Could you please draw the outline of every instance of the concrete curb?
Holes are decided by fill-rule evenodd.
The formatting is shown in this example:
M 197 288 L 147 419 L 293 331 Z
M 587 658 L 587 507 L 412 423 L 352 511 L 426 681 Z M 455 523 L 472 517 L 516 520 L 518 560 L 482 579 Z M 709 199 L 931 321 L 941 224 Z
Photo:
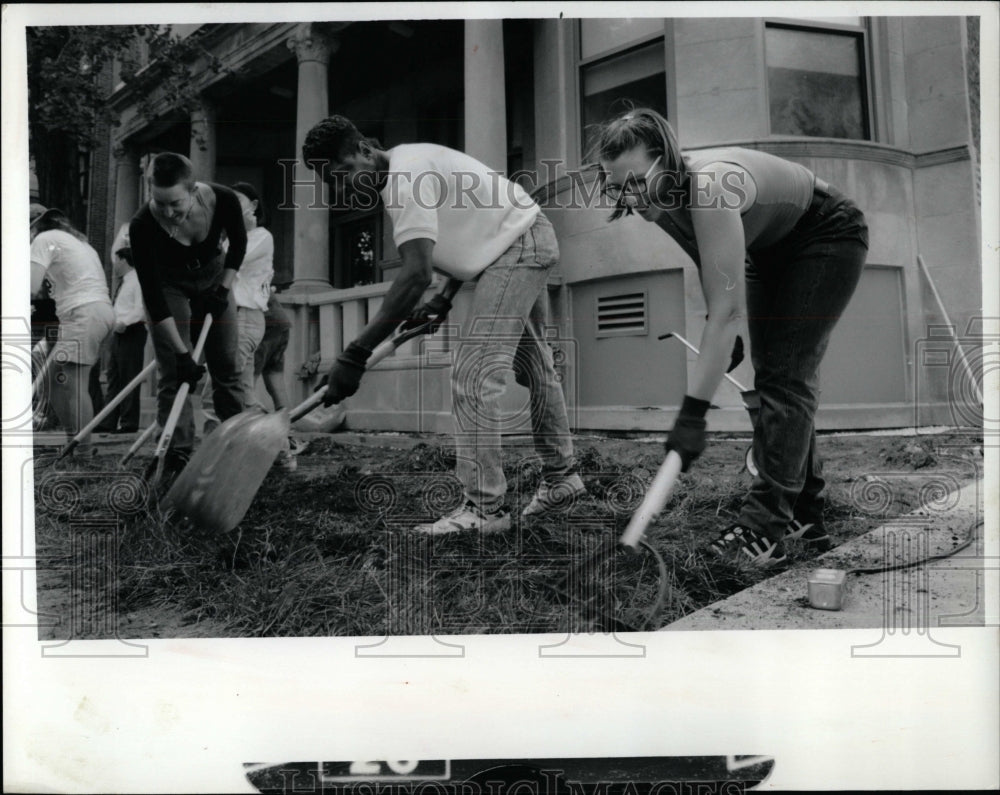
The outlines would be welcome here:
M 660 631 L 683 630 L 745 630 L 881 628 L 887 632 L 915 630 L 927 640 L 930 627 L 982 626 L 985 619 L 984 597 L 980 573 L 984 568 L 982 527 L 977 527 L 983 516 L 983 480 L 978 480 L 946 495 L 942 499 L 896 519 L 813 559 L 663 627 Z M 807 577 L 817 567 L 846 570 L 902 564 L 948 553 L 972 535 L 978 539 L 953 556 L 904 569 L 878 573 L 849 575 L 843 609 L 836 611 L 816 609 L 809 605 Z

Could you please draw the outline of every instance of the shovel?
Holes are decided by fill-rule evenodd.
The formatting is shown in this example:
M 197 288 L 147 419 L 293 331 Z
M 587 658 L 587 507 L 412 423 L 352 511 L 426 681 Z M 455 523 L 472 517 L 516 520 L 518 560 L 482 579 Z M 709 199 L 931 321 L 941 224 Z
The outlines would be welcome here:
M 159 482 L 163 473 L 165 457 L 186 399 L 191 388 L 190 383 L 185 382 L 180 385 L 156 448 L 152 464 L 155 463 L 155 471 L 148 484 L 152 490 Z M 201 355 L 212 321 L 211 313 L 206 313 L 197 343 L 192 353 L 192 357 L 196 363 Z
M 286 443 L 291 424 L 321 404 L 327 388 L 325 386 L 289 412 L 282 411 L 265 414 L 259 409 L 244 412 L 225 421 L 206 439 L 174 482 L 166 497 L 166 505 L 201 529 L 221 533 L 229 532 L 242 521 L 271 466 Z M 376 347 L 365 366 L 367 370 L 396 351 L 405 342 L 422 334 L 433 333 L 443 320 L 444 316 L 438 316 L 414 328 L 400 333 Z M 450 282 L 442 294 L 450 300 L 462 284 Z
M 753 428 L 756 429 L 760 406 L 760 399 L 758 393 L 754 390 L 749 390 L 727 372 L 723 376 L 732 383 L 739 391 L 745 407 L 750 417 Z M 693 352 L 696 356 L 700 355 L 698 348 L 679 334 L 671 331 L 659 336 L 660 340 L 671 338 L 675 338 Z M 752 477 L 757 477 L 758 471 L 753 456 L 752 444 L 745 452 L 745 467 Z

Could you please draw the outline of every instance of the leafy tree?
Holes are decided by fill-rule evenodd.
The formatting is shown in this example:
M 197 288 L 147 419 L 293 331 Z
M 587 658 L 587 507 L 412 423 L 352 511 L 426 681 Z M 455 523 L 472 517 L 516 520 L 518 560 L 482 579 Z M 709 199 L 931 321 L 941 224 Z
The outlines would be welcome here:
M 119 78 L 134 91 L 140 115 L 152 121 L 160 110 L 191 112 L 200 102 L 192 78 L 192 66 L 199 57 L 216 73 L 224 71 L 219 60 L 200 45 L 198 35 L 183 38 L 173 35 L 169 26 L 51 26 L 27 28 L 27 57 L 29 112 L 29 146 L 44 203 L 62 208 L 79 228 L 85 228 L 84 198 L 81 194 L 79 151 L 98 145 L 118 120 L 109 108 L 108 99 L 113 89 L 112 80 L 113 62 L 120 62 Z M 149 66 L 141 63 L 145 52 L 149 57 Z

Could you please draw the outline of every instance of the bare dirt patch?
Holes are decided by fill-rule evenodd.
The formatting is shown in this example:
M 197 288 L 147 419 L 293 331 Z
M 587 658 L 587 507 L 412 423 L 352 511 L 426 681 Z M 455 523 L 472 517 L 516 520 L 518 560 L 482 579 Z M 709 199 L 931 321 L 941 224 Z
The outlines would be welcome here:
M 60 466 L 57 474 L 41 458 L 36 465 L 36 529 L 40 639 L 95 638 L 232 637 L 600 631 L 656 628 L 747 587 L 774 573 L 708 558 L 703 547 L 734 518 L 751 479 L 741 468 L 747 439 L 717 438 L 676 488 L 672 502 L 646 537 L 665 562 L 665 579 L 650 554 L 628 555 L 607 549 L 623 530 L 663 456 L 661 442 L 581 436 L 576 447 L 589 494 L 558 517 L 516 522 L 511 533 L 485 537 L 461 535 L 429 539 L 407 531 L 414 523 L 432 521 L 458 503 L 462 494 L 452 474 L 454 453 L 446 439 L 373 438 L 364 444 L 346 444 L 332 436 L 313 439 L 294 473 L 271 472 L 239 529 L 226 536 L 206 537 L 173 525 L 141 505 L 141 494 L 108 497 L 126 481 L 135 492 L 142 460 L 131 473 L 117 472 L 115 455 Z M 897 436 L 825 435 L 818 442 L 828 486 L 826 526 L 837 545 L 978 477 L 982 466 L 981 436 L 953 434 Z M 515 518 L 538 485 L 539 467 L 529 447 L 512 443 L 504 450 L 510 507 Z M 816 552 L 790 544 L 789 566 L 810 559 Z

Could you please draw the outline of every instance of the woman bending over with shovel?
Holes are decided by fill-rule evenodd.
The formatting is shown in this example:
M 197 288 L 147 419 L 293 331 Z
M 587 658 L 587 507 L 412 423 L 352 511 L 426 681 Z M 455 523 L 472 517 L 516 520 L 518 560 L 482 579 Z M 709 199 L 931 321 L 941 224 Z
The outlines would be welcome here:
M 243 392 L 238 365 L 238 332 L 236 308 L 229 291 L 247 249 L 247 237 L 241 205 L 235 193 L 223 185 L 195 182 L 191 162 L 179 153 L 159 153 L 153 160 L 147 175 L 151 199 L 132 219 L 129 231 L 133 258 L 150 322 L 159 373 L 156 417 L 163 428 L 180 385 L 187 381 L 193 388 L 206 369 L 191 358 L 191 340 L 198 336 L 206 315 L 211 313 L 212 321 L 205 347 L 206 362 L 213 382 L 213 401 L 216 414 L 223 421 L 243 410 Z M 193 447 L 194 425 L 190 401 L 186 401 L 163 466 L 176 474 L 185 466 Z M 223 255 L 221 244 L 224 234 L 228 240 L 228 250 Z
M 828 544 L 822 521 L 824 483 L 815 449 L 814 418 L 818 403 L 818 369 L 833 329 L 858 284 L 868 250 L 868 232 L 863 214 L 852 201 L 802 166 L 759 151 L 731 147 L 683 153 L 667 120 L 653 110 L 635 109 L 602 125 L 595 144 L 606 195 L 617 203 L 611 219 L 634 213 L 664 230 L 691 256 L 698 268 L 708 310 L 699 358 L 678 416 L 666 446 L 680 454 L 685 471 L 705 448 L 706 412 L 727 366 L 744 314 L 748 325 L 760 414 L 754 428 L 753 455 L 758 471 L 735 523 L 724 529 L 709 549 L 719 555 L 734 554 L 761 566 L 781 562 L 785 557 L 783 541 L 794 537 Z

